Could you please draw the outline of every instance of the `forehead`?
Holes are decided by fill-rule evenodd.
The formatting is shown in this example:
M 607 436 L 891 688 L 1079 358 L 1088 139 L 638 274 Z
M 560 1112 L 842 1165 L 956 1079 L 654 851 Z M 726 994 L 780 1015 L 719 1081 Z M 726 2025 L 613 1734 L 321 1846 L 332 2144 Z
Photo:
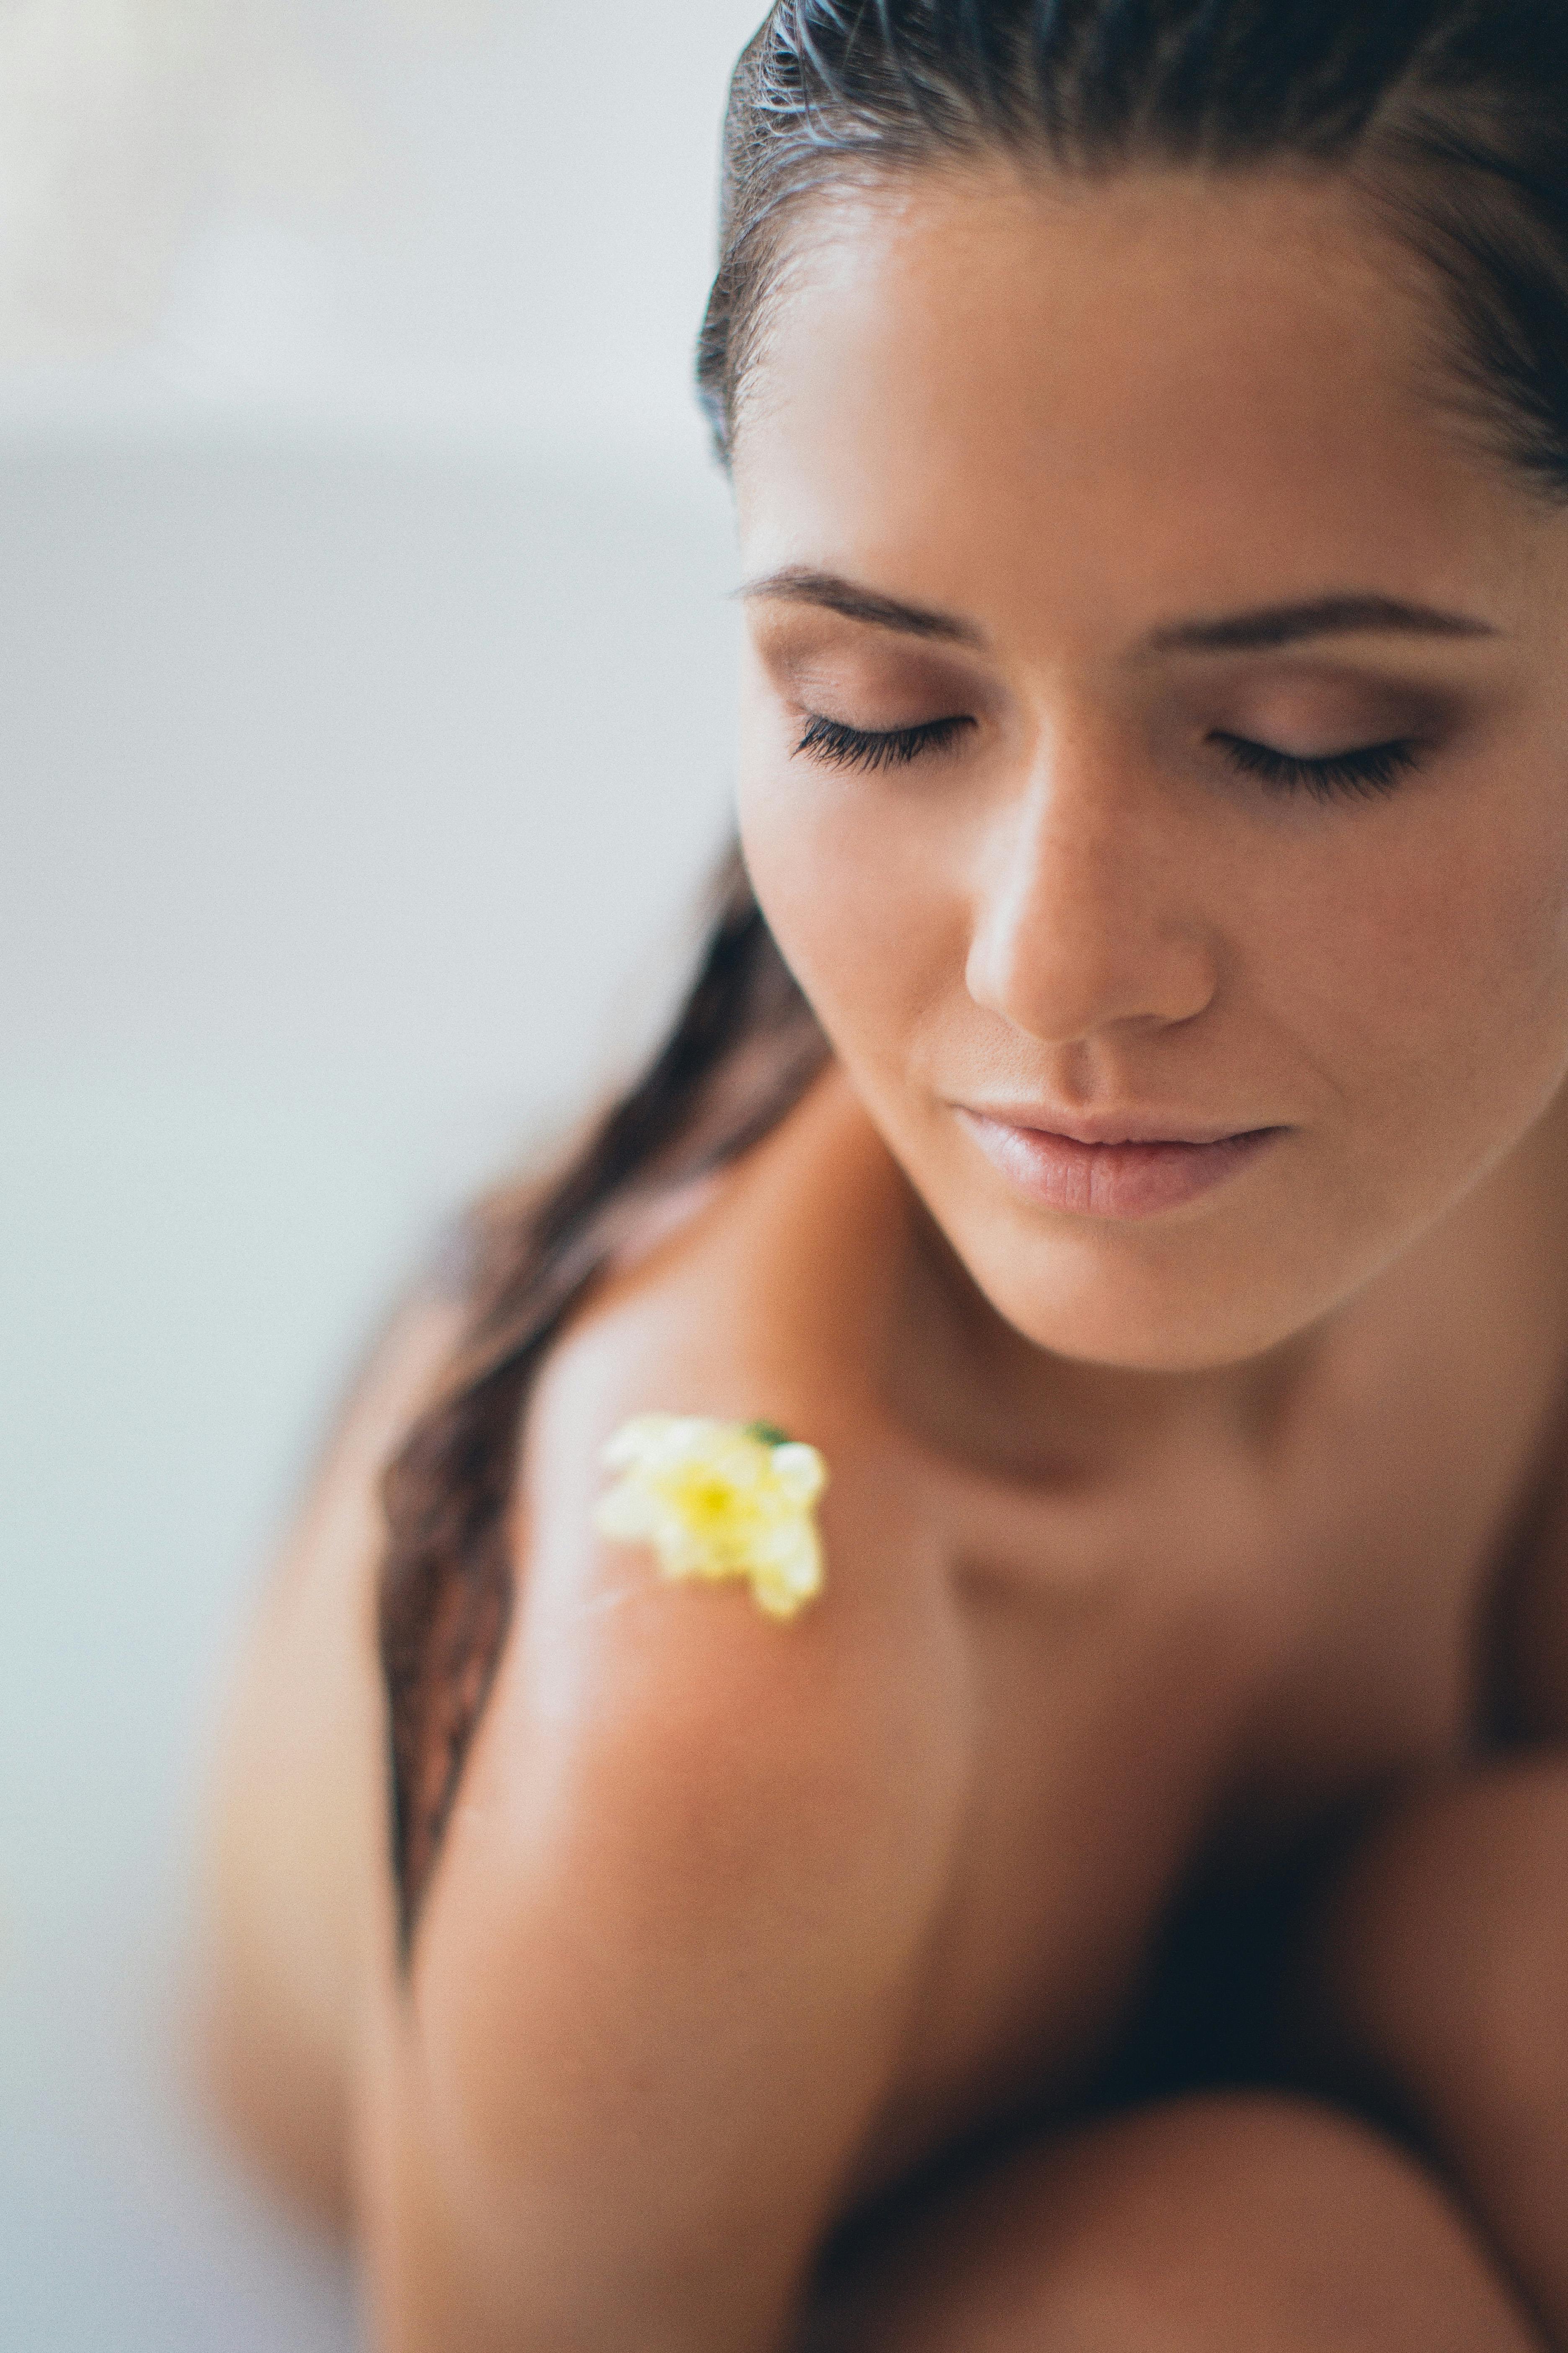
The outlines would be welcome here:
M 736 437 L 736 490 L 748 569 L 816 564 L 980 615 L 1006 632 L 1006 613 L 1068 594 L 1077 618 L 1245 605 L 1356 582 L 1436 602 L 1520 588 L 1521 558 L 1541 517 L 1502 469 L 1475 452 L 1433 396 L 1441 379 L 1439 313 L 1415 265 L 1374 228 L 1342 180 L 1139 174 L 1092 185 L 999 171 L 839 196 L 805 213 L 774 295 Z

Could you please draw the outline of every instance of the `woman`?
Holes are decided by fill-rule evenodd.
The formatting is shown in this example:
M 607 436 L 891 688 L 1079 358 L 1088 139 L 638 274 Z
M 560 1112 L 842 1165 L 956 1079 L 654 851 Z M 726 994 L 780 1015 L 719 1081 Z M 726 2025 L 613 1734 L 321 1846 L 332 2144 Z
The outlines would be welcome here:
M 781 0 L 741 62 L 729 116 L 723 251 L 700 371 L 737 498 L 748 625 L 737 863 L 692 997 L 658 1063 L 546 1189 L 490 1205 L 468 1274 L 405 1314 L 351 1414 L 256 1649 L 226 1783 L 219 2039 L 231 2100 L 277 2164 L 354 2213 L 380 2346 L 742 2353 L 818 2340 L 901 2353 L 1568 2347 L 1568 10 L 1541 0 Z M 600 1499 L 605 1445 L 650 1413 L 777 1426 L 826 1459 L 826 1590 L 790 1617 L 670 1578 Z

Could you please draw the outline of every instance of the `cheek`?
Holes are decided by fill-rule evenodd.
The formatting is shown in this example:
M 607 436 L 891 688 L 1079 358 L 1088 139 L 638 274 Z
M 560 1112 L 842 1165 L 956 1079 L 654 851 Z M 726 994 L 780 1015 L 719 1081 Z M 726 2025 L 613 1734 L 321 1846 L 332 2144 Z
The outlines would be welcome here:
M 1254 929 L 1273 1011 L 1325 1065 L 1337 1091 L 1354 1103 L 1369 1140 L 1407 1124 L 1421 1107 L 1451 1128 L 1461 1150 L 1468 1130 L 1503 1132 L 1536 1106 L 1534 1098 L 1558 1082 L 1568 1049 L 1568 810 L 1559 824 L 1554 799 L 1455 795 L 1449 814 L 1411 803 L 1407 825 L 1368 828 L 1365 855 L 1339 857 L 1277 894 L 1270 922 Z
M 743 735 L 739 808 L 742 842 L 756 894 L 780 946 L 844 1060 L 861 1067 L 903 1052 L 923 1016 L 962 985 L 968 933 L 963 844 L 919 823 L 898 807 L 899 792 L 883 778 L 836 774 L 787 757 L 774 723 L 760 723 Z

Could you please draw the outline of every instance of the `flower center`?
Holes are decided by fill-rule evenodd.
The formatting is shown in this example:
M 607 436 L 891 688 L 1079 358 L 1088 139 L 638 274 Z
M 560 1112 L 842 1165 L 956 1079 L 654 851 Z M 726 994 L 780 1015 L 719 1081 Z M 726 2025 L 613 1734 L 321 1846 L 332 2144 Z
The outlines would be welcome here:
M 741 1504 L 737 1491 L 729 1482 L 718 1477 L 700 1474 L 682 1483 L 679 1499 L 679 1507 L 689 1522 L 710 1526 L 724 1522 L 735 1514 Z

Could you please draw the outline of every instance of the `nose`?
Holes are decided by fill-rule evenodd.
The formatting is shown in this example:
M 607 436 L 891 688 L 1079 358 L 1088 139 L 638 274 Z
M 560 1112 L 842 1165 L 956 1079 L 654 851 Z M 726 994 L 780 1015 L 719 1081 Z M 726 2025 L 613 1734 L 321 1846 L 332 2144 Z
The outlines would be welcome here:
M 1133 776 L 1113 753 L 1058 749 L 1039 767 L 986 839 L 973 908 L 966 977 L 972 998 L 1038 1041 L 1054 1045 L 1078 1044 L 1123 1025 L 1163 1027 L 1192 1019 L 1213 1001 L 1218 979 L 1215 944 L 1195 904 L 1193 849 L 1157 784 Z

